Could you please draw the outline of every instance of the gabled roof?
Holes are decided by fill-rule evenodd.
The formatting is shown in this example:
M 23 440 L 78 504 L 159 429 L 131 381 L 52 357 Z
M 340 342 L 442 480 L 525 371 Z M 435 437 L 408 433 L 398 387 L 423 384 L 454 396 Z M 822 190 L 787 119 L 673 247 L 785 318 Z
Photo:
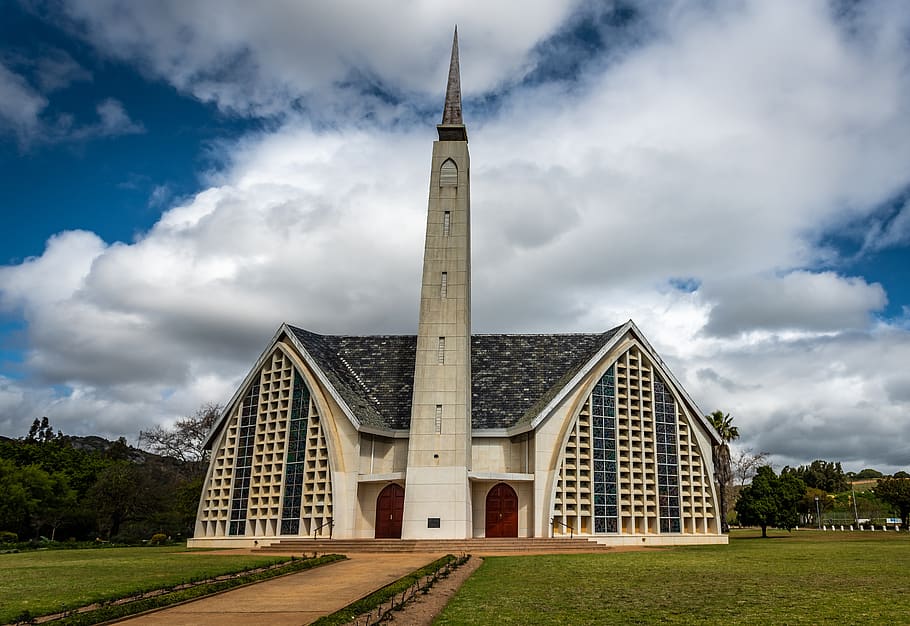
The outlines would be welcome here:
M 530 421 L 614 335 L 621 326 L 600 334 L 473 335 L 471 351 L 472 377 L 472 429 L 492 429 L 507 428 Z
M 388 429 L 409 429 L 416 350 L 416 335 L 379 335 L 371 336 L 321 335 L 289 325 L 291 331 L 306 350 L 361 424 Z
M 472 381 L 472 429 L 503 429 L 527 422 L 606 344 L 622 326 L 601 334 L 547 334 L 529 335 L 495 334 L 473 336 L 471 351 Z M 361 424 L 395 430 L 408 429 L 410 420 L 416 345 L 416 335 L 349 336 L 345 335 L 321 335 L 290 326 L 290 330 Z

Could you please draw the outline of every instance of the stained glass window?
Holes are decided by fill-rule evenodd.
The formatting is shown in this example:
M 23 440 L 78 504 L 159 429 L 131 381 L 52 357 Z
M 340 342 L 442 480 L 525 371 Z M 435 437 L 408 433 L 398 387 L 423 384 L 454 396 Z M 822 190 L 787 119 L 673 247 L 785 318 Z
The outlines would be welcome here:
M 676 416 L 676 405 L 673 397 L 665 383 L 655 374 L 654 383 L 656 441 L 660 527 L 661 533 L 677 533 L 681 531 Z
M 244 535 L 246 531 L 246 525 L 247 507 L 252 466 L 253 446 L 257 415 L 259 392 L 259 385 L 258 380 L 250 388 L 243 402 L 241 414 L 233 483 L 231 514 L 229 528 L 229 535 Z
M 281 534 L 299 534 L 301 512 L 301 502 L 305 469 L 305 456 L 307 423 L 310 400 L 309 391 L 300 374 L 295 370 L 293 392 L 289 418 L 286 468 L 283 509 L 281 524 Z
M 593 429 L 592 438 L 594 460 L 593 505 L 594 533 L 614 533 L 618 531 L 617 512 L 617 472 L 616 439 L 615 383 L 614 368 L 612 365 L 594 387 L 591 399 L 591 416 Z

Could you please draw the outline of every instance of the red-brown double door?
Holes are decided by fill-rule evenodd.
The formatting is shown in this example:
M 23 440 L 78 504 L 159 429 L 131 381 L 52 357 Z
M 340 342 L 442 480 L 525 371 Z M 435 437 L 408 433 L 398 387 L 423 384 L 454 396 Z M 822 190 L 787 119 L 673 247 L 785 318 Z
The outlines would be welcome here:
M 377 500 L 375 528 L 375 538 L 401 538 L 404 501 L 404 490 L 400 485 L 393 483 L 385 487 L 380 493 Z
M 485 536 L 489 538 L 518 537 L 518 498 L 516 492 L 508 485 L 504 483 L 499 483 L 492 488 L 486 497 L 486 531 Z

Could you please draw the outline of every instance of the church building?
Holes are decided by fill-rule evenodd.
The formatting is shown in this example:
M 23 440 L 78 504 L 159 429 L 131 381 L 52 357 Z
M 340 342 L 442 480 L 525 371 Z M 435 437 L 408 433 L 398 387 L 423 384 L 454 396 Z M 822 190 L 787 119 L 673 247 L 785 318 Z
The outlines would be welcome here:
M 632 320 L 598 334 L 471 334 L 470 167 L 467 132 L 462 118 L 457 32 L 453 44 L 442 120 L 432 154 L 417 335 L 323 335 L 285 323 L 279 328 L 220 416 L 206 441 L 212 456 L 201 496 L 192 547 L 261 545 L 296 537 L 443 539 L 582 536 L 610 545 L 727 543 L 720 527 L 720 495 L 714 479 L 714 448 L 721 440 Z

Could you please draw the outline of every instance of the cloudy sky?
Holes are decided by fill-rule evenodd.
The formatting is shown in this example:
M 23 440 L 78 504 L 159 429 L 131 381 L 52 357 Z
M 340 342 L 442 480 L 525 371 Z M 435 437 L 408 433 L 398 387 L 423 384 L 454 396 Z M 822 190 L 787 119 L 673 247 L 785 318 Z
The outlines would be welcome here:
M 390 3 L 214 0 L 135 2 L 124 0 L 5 1 L 0 39 L 0 435 L 23 436 L 33 418 L 45 415 L 64 433 L 136 437 L 139 430 L 192 412 L 204 402 L 224 402 L 283 320 L 321 333 L 415 333 L 430 150 L 441 108 L 453 24 L 459 27 L 464 108 L 472 150 L 474 332 L 596 332 L 633 318 L 706 413 L 718 408 L 734 414 L 743 447 L 772 452 L 777 466 L 825 459 L 888 471 L 910 468 L 910 9 L 906 1 L 786 0 L 591 2 L 576 0 L 528 2 Z

